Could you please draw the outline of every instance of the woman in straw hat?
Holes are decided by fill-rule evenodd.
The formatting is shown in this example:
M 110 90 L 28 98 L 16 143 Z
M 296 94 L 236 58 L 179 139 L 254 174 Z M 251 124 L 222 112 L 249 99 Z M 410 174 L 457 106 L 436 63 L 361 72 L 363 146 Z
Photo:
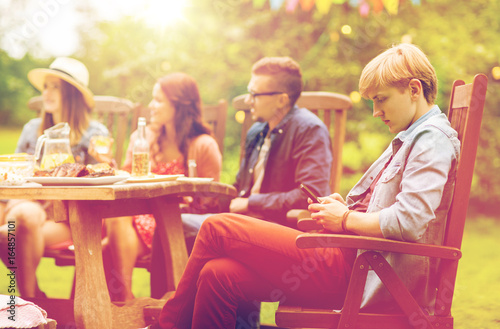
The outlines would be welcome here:
M 95 135 L 108 135 L 107 127 L 98 122 L 90 119 L 90 114 L 94 104 L 93 94 L 88 87 L 89 74 L 85 65 L 79 61 L 71 58 L 61 57 L 54 60 L 48 69 L 44 68 L 34 69 L 28 73 L 28 79 L 42 94 L 43 105 L 39 117 L 31 120 L 24 126 L 15 152 L 34 154 L 37 140 L 44 130 L 60 122 L 67 122 L 71 128 L 70 137 L 71 150 L 76 161 L 84 164 L 93 163 L 101 160 L 95 152 L 89 153 L 90 138 Z M 16 278 L 19 291 L 23 297 L 41 297 L 45 294 L 39 289 L 36 278 L 36 270 L 45 248 L 63 245 L 71 240 L 69 227 L 64 223 L 55 223 L 48 215 L 46 211 L 48 203 L 24 200 L 12 200 L 7 203 L 4 213 L 0 213 L 0 224 L 3 220 L 16 220 L 16 234 L 17 250 L 16 259 L 17 265 Z M 0 229 L 0 244 L 3 250 L 7 250 L 7 228 L 5 224 Z M 7 264 L 6 254 L 1 252 L 2 260 Z

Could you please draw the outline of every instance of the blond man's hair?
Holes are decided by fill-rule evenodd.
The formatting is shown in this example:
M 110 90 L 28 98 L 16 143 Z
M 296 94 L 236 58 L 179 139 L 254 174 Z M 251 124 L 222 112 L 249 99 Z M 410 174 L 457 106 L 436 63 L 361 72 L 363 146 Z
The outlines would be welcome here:
M 299 64 L 289 57 L 264 57 L 255 63 L 252 68 L 252 74 L 272 76 L 275 81 L 275 85 L 279 90 L 275 91 L 282 91 L 288 95 L 290 100 L 290 105 L 293 106 L 301 94 L 303 82 L 302 81 L 302 72 Z
M 365 67 L 362 72 L 359 83 L 359 91 L 364 98 L 368 98 L 369 91 L 374 88 L 385 87 L 395 87 L 401 90 L 407 87 L 411 79 L 418 79 L 421 83 L 423 88 L 424 96 L 428 104 L 433 104 L 437 95 L 437 79 L 436 72 L 425 54 L 417 46 L 410 44 L 398 44 L 388 49 L 370 61 Z

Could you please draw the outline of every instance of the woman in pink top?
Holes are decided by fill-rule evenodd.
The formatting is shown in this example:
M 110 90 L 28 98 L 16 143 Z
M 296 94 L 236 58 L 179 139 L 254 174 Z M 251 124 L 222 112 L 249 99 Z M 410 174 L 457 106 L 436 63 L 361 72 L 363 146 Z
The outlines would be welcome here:
M 197 167 L 197 177 L 210 177 L 219 181 L 222 163 L 222 157 L 216 140 L 212 137 L 210 128 L 203 122 L 200 96 L 196 81 L 185 73 L 173 73 L 159 79 L 154 86 L 152 94 L 153 98 L 149 105 L 151 116 L 150 123 L 146 129 L 146 136 L 150 145 L 150 151 L 151 171 L 156 174 L 183 174 L 188 176 L 188 160 L 195 160 Z M 105 221 L 107 236 L 104 241 L 105 255 L 110 258 L 105 263 L 108 286 L 113 300 L 124 301 L 134 298 L 131 289 L 132 272 L 137 258 L 151 253 L 152 239 L 155 228 L 155 219 L 150 213 L 126 218 L 110 218 Z M 208 212 L 216 206 L 216 199 L 203 198 L 192 200 L 184 211 L 197 213 Z M 132 164 L 132 148 L 138 132 L 134 132 L 131 136 L 125 162 L 122 169 L 130 172 Z

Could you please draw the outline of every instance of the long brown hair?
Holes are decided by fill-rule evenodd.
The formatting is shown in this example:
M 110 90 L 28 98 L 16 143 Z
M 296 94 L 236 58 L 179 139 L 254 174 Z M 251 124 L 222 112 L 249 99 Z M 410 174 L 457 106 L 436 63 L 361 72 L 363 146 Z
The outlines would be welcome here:
M 175 107 L 174 121 L 177 146 L 184 158 L 184 167 L 187 168 L 187 162 L 189 143 L 190 139 L 203 134 L 212 134 L 210 127 L 203 121 L 200 95 L 198 86 L 194 78 L 184 73 L 179 72 L 167 75 L 158 79 L 158 81 L 164 94 Z
M 70 134 L 70 144 L 74 145 L 78 144 L 82 136 L 89 126 L 91 109 L 86 103 L 82 94 L 79 90 L 69 83 L 61 79 L 60 78 L 61 94 L 61 100 L 62 114 L 61 118 L 62 122 L 68 122 L 71 129 Z M 52 114 L 47 112 L 42 107 L 41 116 L 42 122 L 39 129 L 39 135 L 43 134 L 43 131 L 51 127 L 55 124 Z

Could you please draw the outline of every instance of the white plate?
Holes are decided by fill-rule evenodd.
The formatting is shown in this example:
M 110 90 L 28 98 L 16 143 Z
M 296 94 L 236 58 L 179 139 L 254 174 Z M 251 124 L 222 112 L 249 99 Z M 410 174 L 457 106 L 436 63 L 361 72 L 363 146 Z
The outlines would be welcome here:
M 104 176 L 102 177 L 94 177 L 90 178 L 82 177 L 33 177 L 27 178 L 28 181 L 35 182 L 44 185 L 106 185 L 113 184 L 117 182 L 122 181 L 130 177 L 128 176 Z
M 213 181 L 213 178 L 211 177 L 181 177 L 177 178 L 178 181 L 195 182 L 208 182 Z
M 184 175 L 149 175 L 151 176 L 135 177 L 130 177 L 125 181 L 128 183 L 149 182 L 155 182 L 164 181 L 175 180 L 179 178 L 184 177 Z

